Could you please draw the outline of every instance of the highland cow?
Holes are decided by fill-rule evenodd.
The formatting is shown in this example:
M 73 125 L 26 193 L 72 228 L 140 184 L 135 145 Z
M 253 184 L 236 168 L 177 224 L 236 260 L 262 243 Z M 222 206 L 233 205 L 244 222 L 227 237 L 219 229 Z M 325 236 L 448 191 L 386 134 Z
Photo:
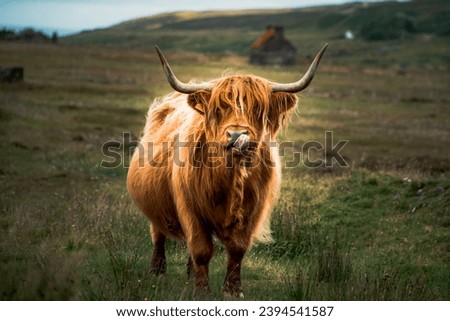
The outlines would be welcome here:
M 214 251 L 213 235 L 226 247 L 228 262 L 223 289 L 224 295 L 243 297 L 241 282 L 241 266 L 244 255 L 255 241 L 270 242 L 270 214 L 279 194 L 281 179 L 281 169 L 276 142 L 277 133 L 297 104 L 296 93 L 306 88 L 312 80 L 316 69 L 327 46 L 325 45 L 317 55 L 305 75 L 297 82 L 286 84 L 275 83 L 253 75 L 228 76 L 204 83 L 183 83 L 177 79 L 159 48 L 156 49 L 170 84 L 175 92 L 155 101 L 149 110 L 143 136 L 131 160 L 127 180 L 128 190 L 138 207 L 150 219 L 152 241 L 154 246 L 151 262 L 151 272 L 155 274 L 164 273 L 166 269 L 165 242 L 167 236 L 186 242 L 190 256 L 187 267 L 188 275 L 195 277 L 195 294 L 209 293 L 208 267 Z

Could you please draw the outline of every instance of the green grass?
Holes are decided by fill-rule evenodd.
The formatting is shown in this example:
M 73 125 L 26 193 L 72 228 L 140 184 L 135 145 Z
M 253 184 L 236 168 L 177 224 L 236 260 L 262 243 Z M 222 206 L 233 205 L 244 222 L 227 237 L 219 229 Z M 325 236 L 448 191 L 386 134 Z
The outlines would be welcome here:
M 289 126 L 282 132 L 280 140 L 293 140 L 295 152 L 309 139 L 324 143 L 325 131 L 333 130 L 335 141 L 346 138 L 350 141 L 342 151 L 350 163 L 350 168 L 285 168 L 281 196 L 272 216 L 274 244 L 255 246 L 244 259 L 243 284 L 247 300 L 449 300 L 449 225 L 449 174 L 448 157 L 444 147 L 448 145 L 449 97 L 447 87 L 449 76 L 441 65 L 399 73 L 397 67 L 385 68 L 364 65 L 351 67 L 333 63 L 325 58 L 311 88 L 300 95 L 300 105 Z M 101 145 L 108 140 L 120 141 L 124 131 L 138 136 L 144 125 L 146 110 L 153 99 L 170 91 L 157 58 L 152 52 L 84 47 L 0 43 L 0 60 L 9 65 L 19 64 L 25 66 L 25 82 L 21 84 L 0 84 L 0 274 L 0 298 L 6 300 L 192 300 L 193 283 L 187 279 L 185 269 L 187 253 L 184 245 L 173 241 L 168 242 L 168 274 L 156 278 L 148 274 L 151 246 L 146 219 L 133 204 L 125 189 L 126 168 L 101 168 Z M 299 74 L 289 69 L 261 68 L 247 65 L 244 58 L 237 56 L 220 57 L 179 52 L 167 55 L 180 79 L 209 79 L 220 76 L 228 66 L 237 71 L 254 73 L 276 81 L 292 81 Z M 217 250 L 211 264 L 212 299 L 222 299 L 220 291 L 226 269 L 224 249 L 217 242 Z M 300 62 L 295 68 L 301 72 L 307 63 Z

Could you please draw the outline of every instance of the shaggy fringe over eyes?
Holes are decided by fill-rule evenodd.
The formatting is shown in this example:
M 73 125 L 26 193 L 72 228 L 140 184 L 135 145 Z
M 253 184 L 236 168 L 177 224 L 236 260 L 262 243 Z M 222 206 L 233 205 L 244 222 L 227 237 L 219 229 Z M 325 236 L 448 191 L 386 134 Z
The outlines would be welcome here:
M 206 98 L 204 93 L 195 99 L 197 103 L 209 105 L 206 111 L 206 117 L 211 124 L 211 128 L 216 128 L 220 120 L 216 118 L 218 109 L 224 112 L 233 112 L 237 116 L 242 115 L 254 126 L 262 125 L 270 130 L 272 134 L 276 133 L 280 127 L 286 124 L 289 118 L 289 112 L 297 103 L 297 95 L 289 93 L 272 93 L 271 89 L 266 80 L 255 76 L 235 76 L 219 79 L 216 83 L 212 92 Z M 195 102 L 191 101 L 191 107 Z M 209 103 L 205 102 L 209 100 Z
M 235 76 L 221 79 L 216 84 L 211 94 L 210 103 L 209 105 L 219 109 L 231 108 L 235 115 L 244 114 L 251 124 L 256 124 L 261 122 L 262 119 L 264 125 L 267 124 L 269 113 L 269 105 L 271 93 L 271 90 L 266 81 L 263 80 L 256 77 L 242 76 Z M 208 113 L 214 113 L 214 110 L 209 110 Z

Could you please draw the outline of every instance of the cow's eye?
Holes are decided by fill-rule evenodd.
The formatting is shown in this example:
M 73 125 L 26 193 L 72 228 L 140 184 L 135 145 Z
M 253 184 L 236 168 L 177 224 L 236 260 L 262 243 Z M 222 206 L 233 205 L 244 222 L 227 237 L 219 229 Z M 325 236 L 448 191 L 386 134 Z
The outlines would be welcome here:
M 223 111 L 220 109 L 216 109 L 214 113 L 214 116 L 218 123 L 219 122 L 220 122 L 223 116 Z
M 222 119 L 222 114 L 219 112 L 217 112 L 216 115 L 216 119 L 217 123 L 220 123 Z
M 219 109 L 215 109 L 209 113 L 209 117 L 208 117 L 210 122 L 212 122 L 216 123 L 216 124 L 220 122 L 222 118 L 222 113 Z

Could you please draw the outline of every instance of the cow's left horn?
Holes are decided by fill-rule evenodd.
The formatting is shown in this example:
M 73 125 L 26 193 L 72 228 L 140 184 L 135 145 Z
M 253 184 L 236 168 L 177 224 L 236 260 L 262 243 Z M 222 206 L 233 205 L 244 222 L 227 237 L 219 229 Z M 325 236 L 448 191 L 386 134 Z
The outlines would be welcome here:
M 314 60 L 305 74 L 299 81 L 292 83 L 285 84 L 275 83 L 270 83 L 271 89 L 272 87 L 272 92 L 285 92 L 294 93 L 299 92 L 303 90 L 308 87 L 311 82 L 313 78 L 318 65 L 328 45 L 329 44 L 325 44 L 325 45 L 319 52 L 316 56 Z
M 187 94 L 193 93 L 202 90 L 211 90 L 212 86 L 208 84 L 196 84 L 184 83 L 177 79 L 170 67 L 170 66 L 158 46 L 155 46 L 157 52 L 162 64 L 167 77 L 169 83 L 173 89 L 179 92 Z

